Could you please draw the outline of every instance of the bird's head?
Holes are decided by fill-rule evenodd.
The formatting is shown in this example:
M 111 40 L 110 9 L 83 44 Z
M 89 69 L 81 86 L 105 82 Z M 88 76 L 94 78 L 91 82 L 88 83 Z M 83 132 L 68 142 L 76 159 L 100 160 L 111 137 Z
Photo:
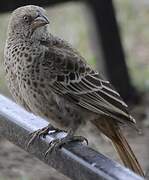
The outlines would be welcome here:
M 31 38 L 35 32 L 39 35 L 40 34 L 42 34 L 39 32 L 45 33 L 43 32 L 47 30 L 47 26 L 45 25 L 49 24 L 49 21 L 46 15 L 46 13 L 44 9 L 38 6 L 31 5 L 27 5 L 27 6 L 20 7 L 13 11 L 11 16 L 8 28 L 8 34 L 16 36 L 16 38 L 19 37 L 23 38 L 23 37 L 27 38 Z

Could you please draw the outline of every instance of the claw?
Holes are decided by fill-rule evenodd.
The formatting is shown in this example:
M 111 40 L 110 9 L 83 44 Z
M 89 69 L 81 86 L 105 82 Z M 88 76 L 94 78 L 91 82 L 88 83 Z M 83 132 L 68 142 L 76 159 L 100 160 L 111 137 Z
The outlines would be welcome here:
M 70 134 L 67 135 L 67 136 L 61 139 L 54 139 L 54 140 L 50 142 L 49 147 L 45 153 L 45 157 L 46 157 L 48 153 L 52 153 L 54 151 L 56 152 L 58 150 L 64 145 L 69 143 L 70 142 L 78 141 L 82 142 L 85 141 L 88 146 L 88 141 L 85 137 L 79 136 L 74 136 Z
M 49 147 L 45 153 L 44 156 L 45 154 L 45 158 L 46 158 L 48 153 L 52 153 L 53 151 L 57 152 L 56 151 L 61 148 L 62 144 L 61 140 L 60 139 L 56 139 L 52 141 L 51 141 L 49 145 Z
M 34 139 L 41 137 L 39 136 L 43 136 L 45 139 L 45 136 L 49 134 L 47 133 L 51 130 L 55 130 L 54 133 L 61 130 L 57 129 L 50 125 L 47 126 L 34 132 L 30 134 L 30 139 L 28 143 L 27 144 L 27 148 L 26 146 L 27 150 L 31 144 L 36 140 Z

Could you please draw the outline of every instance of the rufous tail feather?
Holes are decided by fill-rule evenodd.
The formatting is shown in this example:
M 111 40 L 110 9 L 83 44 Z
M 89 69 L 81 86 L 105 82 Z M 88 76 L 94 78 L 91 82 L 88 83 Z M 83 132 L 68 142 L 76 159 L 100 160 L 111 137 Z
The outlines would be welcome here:
M 93 122 L 99 130 L 109 138 L 112 142 L 122 161 L 125 166 L 141 176 L 144 176 L 144 173 L 136 157 L 127 141 L 123 135 L 120 128 L 110 120 L 108 119 L 109 120 L 104 119 L 103 121 L 101 120 L 94 120 Z

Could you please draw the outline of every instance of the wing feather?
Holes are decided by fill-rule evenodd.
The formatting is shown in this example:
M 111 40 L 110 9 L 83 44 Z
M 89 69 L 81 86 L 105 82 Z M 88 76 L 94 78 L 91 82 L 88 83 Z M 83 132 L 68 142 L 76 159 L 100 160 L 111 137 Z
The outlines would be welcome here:
M 77 104 L 77 105 L 96 113 L 101 114 L 112 117 L 122 123 L 126 122 L 130 123 L 134 123 L 134 119 L 130 116 L 128 111 L 127 106 L 122 99 L 117 91 L 113 87 L 110 83 L 102 78 L 97 71 L 95 71 L 90 67 L 86 63 L 82 57 L 70 48 L 62 49 L 58 47 L 52 47 L 53 49 L 49 51 L 50 55 L 48 60 L 48 57 L 46 53 L 46 61 L 50 61 L 50 57 L 53 56 L 58 59 L 52 62 L 55 68 L 54 72 L 52 68 L 53 77 L 57 77 L 54 81 L 50 81 L 51 85 L 50 86 L 54 92 L 65 98 L 70 101 L 72 101 Z M 49 67 L 49 71 L 51 74 L 51 70 Z

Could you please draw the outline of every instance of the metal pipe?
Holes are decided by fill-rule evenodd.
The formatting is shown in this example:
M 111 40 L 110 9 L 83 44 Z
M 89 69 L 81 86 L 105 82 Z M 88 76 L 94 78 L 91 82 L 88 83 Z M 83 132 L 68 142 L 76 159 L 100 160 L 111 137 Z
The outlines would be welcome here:
M 69 177 L 74 180 L 96 180 L 100 179 L 111 180 L 143 180 L 143 178 L 130 171 L 130 170 L 111 160 L 103 155 L 99 153 L 87 146 L 81 143 L 73 142 L 68 145 L 63 146 L 60 150 L 47 155 L 46 159 L 44 154 L 48 147 L 50 142 L 55 138 L 59 137 L 63 137 L 67 134 L 65 132 L 55 133 L 50 134 L 45 137 L 47 138 L 42 138 L 42 137 L 38 139 L 32 144 L 28 150 L 25 148 L 30 136 L 30 133 L 35 131 L 48 125 L 48 122 L 43 119 L 32 114 L 26 111 L 18 105 L 13 102 L 4 96 L 0 95 L 0 134 L 2 135 L 10 141 L 32 154 L 50 166 L 51 166 L 65 175 Z

